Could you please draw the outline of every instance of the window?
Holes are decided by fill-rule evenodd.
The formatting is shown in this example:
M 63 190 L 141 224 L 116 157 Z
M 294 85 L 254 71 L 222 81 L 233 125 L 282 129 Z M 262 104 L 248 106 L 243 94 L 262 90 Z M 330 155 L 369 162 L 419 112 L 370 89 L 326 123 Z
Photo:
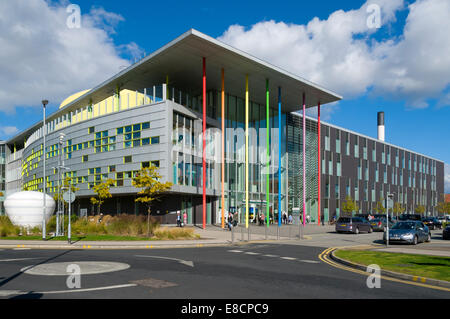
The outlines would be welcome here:
M 123 134 L 123 127 L 118 128 L 116 129 L 117 135 L 119 135 Z
M 131 163 L 132 161 L 132 156 L 125 156 L 124 159 L 124 163 Z
M 154 161 L 153 161 L 150 163 L 154 166 L 159 168 L 160 166 L 160 161 L 158 160 Z
M 141 164 L 141 168 L 149 168 L 150 166 L 150 162 L 142 162 Z
M 95 132 L 95 127 L 89 127 L 88 131 L 90 135 L 91 134 Z
M 150 122 L 144 122 L 143 124 L 142 122 L 142 126 L 141 129 L 143 130 L 151 128 L 150 127 Z
M 110 167 L 109 165 L 109 170 L 110 174 L 111 172 L 115 172 L 116 170 L 116 169 L 115 165 L 111 165 Z
M 341 149 L 341 145 L 340 138 L 341 133 L 338 129 L 336 133 L 337 134 L 336 139 L 336 153 L 339 154 L 340 154 Z
M 88 155 L 84 155 L 83 157 L 82 155 L 82 162 L 87 162 L 88 160 Z
M 147 145 L 151 144 L 150 143 L 150 138 L 145 138 L 143 139 L 142 140 L 142 146 Z
M 152 137 L 151 140 L 151 144 L 159 144 L 160 140 L 160 137 L 158 136 L 156 137 Z

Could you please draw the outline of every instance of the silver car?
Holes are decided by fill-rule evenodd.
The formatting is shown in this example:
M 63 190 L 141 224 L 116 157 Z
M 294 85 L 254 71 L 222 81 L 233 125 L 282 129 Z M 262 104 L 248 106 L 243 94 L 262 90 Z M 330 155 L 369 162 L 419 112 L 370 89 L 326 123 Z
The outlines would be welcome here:
M 418 221 L 400 221 L 395 224 L 389 231 L 389 243 L 394 242 L 414 244 L 415 245 L 420 242 L 429 242 L 431 239 L 431 235 L 429 229 L 422 222 Z M 383 236 L 384 243 L 386 241 L 386 231 Z

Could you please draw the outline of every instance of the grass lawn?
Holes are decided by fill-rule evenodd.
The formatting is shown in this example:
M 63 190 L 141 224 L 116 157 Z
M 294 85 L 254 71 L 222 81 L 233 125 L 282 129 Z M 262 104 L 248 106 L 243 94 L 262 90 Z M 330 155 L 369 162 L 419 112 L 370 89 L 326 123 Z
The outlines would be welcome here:
M 383 252 L 355 250 L 339 250 L 334 254 L 340 258 L 364 265 L 377 264 L 384 270 L 402 273 L 417 276 L 441 280 L 450 281 L 450 257 L 442 257 L 408 254 Z

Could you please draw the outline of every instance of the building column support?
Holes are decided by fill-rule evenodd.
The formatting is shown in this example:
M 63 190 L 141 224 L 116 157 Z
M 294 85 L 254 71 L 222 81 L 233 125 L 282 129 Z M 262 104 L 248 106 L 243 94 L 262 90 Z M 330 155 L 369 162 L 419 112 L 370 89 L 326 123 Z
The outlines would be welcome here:
M 320 106 L 321 108 L 320 101 L 318 103 L 318 223 L 320 226 L 321 218 L 321 131 L 320 110 Z
M 203 194 L 202 192 L 203 200 L 202 204 L 203 222 L 202 226 L 204 230 L 206 227 L 206 204 L 207 206 L 206 199 L 206 134 L 206 78 L 206 59 L 207 58 L 203 57 L 203 76 L 202 80 L 203 84 L 203 107 L 202 140 L 202 147 L 203 151 L 202 152 L 203 184 Z
M 250 227 L 249 226 L 248 224 L 249 214 L 249 187 L 248 182 L 249 178 L 248 163 L 248 133 L 249 111 L 249 101 L 248 78 L 248 74 L 246 75 L 245 84 L 245 208 L 246 228 Z
M 224 75 L 224 70 L 222 67 L 221 74 L 221 90 L 221 103 L 222 109 L 221 107 L 222 127 L 222 132 L 221 136 L 222 140 L 222 150 L 221 155 L 222 159 L 221 164 L 221 187 L 222 191 L 221 195 L 222 217 L 222 227 L 224 230 L 225 226 L 225 198 L 224 194 L 225 190 L 224 190 L 225 168 L 225 164 L 224 149 L 225 137 L 224 139 L 225 133 L 225 98 Z
M 270 170 L 270 121 L 269 98 L 269 79 L 266 79 L 266 221 L 267 227 L 269 227 L 270 201 L 269 193 L 270 191 L 269 184 L 270 180 L 269 176 Z
M 281 132 L 282 134 L 281 125 L 281 87 L 278 87 L 278 114 L 279 138 L 278 149 L 279 147 L 278 168 L 278 226 L 281 227 L 281 174 L 281 149 L 282 141 Z
M 303 108 L 303 130 L 302 135 L 303 141 L 302 139 L 303 145 L 303 161 L 302 159 L 303 165 L 303 226 L 305 226 L 306 222 L 306 170 L 306 102 L 305 93 L 303 93 L 303 104 L 302 102 Z

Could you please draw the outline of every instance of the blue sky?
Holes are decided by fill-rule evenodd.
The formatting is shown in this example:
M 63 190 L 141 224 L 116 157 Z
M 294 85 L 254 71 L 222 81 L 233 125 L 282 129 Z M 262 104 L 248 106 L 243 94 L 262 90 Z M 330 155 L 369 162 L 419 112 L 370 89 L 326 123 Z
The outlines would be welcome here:
M 420 0 L 416 1 L 388 0 L 368 1 L 175 1 L 171 2 L 130 0 L 126 1 L 110 0 L 95 1 L 79 0 L 71 1 L 81 7 L 81 29 L 64 30 L 63 25 L 69 13 L 65 11 L 69 1 L 19 0 L 0 3 L 0 41 L 6 49 L 0 55 L 0 67 L 8 70 L 0 74 L 0 139 L 6 139 L 41 119 L 40 100 L 45 97 L 50 100 L 49 112 L 54 112 L 65 96 L 98 84 L 132 61 L 134 57 L 153 52 L 189 29 L 193 28 L 219 39 L 343 95 L 344 99 L 337 104 L 323 107 L 325 121 L 376 138 L 376 115 L 378 111 L 386 112 L 386 141 L 442 160 L 450 164 L 450 63 L 449 59 L 450 39 L 446 35 L 450 29 L 450 7 L 446 0 Z M 365 7 L 372 3 L 381 7 L 382 28 L 368 30 L 364 24 L 369 14 Z M 288 57 L 283 59 L 284 52 L 289 52 Z

